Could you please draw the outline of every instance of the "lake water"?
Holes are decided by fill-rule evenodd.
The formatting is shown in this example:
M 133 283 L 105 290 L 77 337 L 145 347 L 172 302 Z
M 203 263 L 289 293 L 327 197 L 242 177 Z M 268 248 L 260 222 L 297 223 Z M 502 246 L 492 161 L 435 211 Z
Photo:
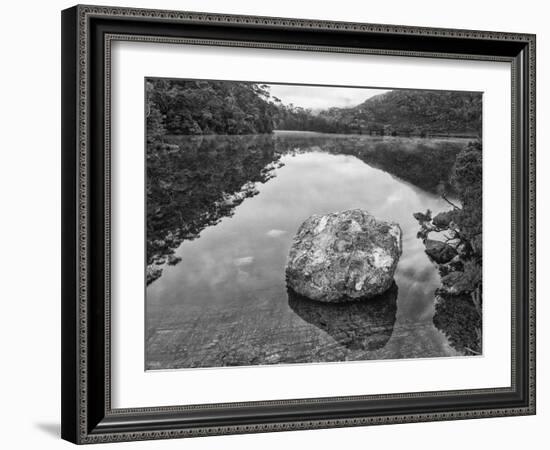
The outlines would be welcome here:
M 445 185 L 456 153 L 467 141 L 322 135 L 314 133 L 279 132 L 269 136 L 174 137 L 170 142 L 178 146 L 149 157 L 148 237 L 178 236 L 169 252 L 182 259 L 176 265 L 160 264 L 163 274 L 146 288 L 146 369 L 161 369 L 245 365 L 454 356 L 458 354 L 442 331 L 433 326 L 434 292 L 440 283 L 438 272 L 425 254 L 422 242 L 416 236 L 419 226 L 412 213 L 429 210 L 436 212 L 450 209 L 438 193 Z M 288 296 L 284 268 L 294 234 L 307 216 L 363 207 L 378 218 L 399 223 L 403 232 L 403 252 L 395 274 L 395 286 L 382 297 L 368 302 L 337 305 L 328 305 Z M 150 260 L 158 256 L 160 243 L 148 246 Z

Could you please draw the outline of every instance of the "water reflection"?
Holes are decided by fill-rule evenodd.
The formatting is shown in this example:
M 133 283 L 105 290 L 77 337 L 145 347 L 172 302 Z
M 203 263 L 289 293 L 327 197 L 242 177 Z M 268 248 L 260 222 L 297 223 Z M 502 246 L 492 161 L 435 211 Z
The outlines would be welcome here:
M 439 275 L 424 252 L 424 245 L 416 238 L 418 224 L 411 214 L 428 209 L 435 211 L 444 210 L 447 206 L 437 193 L 438 185 L 448 177 L 451 166 L 448 161 L 467 142 L 359 136 L 325 136 L 307 132 L 270 136 L 224 136 L 171 139 L 172 147 L 153 149 L 147 154 L 147 249 L 148 263 L 160 268 L 163 274 L 147 287 L 146 345 L 146 366 L 153 369 L 208 367 L 224 365 L 286 363 L 445 356 L 456 354 L 445 335 L 434 326 L 434 292 L 440 284 Z M 399 222 L 403 231 L 403 253 L 394 276 L 400 291 L 384 303 L 355 305 L 347 314 L 343 309 L 329 313 L 332 305 L 313 305 L 288 297 L 284 273 L 287 255 L 298 227 L 308 216 L 360 207 L 385 220 Z M 431 175 L 427 177 L 418 170 L 406 171 L 408 165 L 422 164 Z M 433 158 L 436 151 L 450 156 Z M 171 266 L 170 257 L 177 262 Z
M 452 347 L 463 354 L 471 354 L 476 355 L 481 354 L 481 329 L 481 316 L 469 296 L 463 295 L 462 296 L 436 295 L 435 310 L 433 318 L 433 324 L 447 336 Z
M 302 319 L 327 333 L 340 344 L 351 350 L 364 350 L 371 351 L 383 348 L 391 337 L 396 319 L 398 287 L 394 282 L 388 291 L 374 298 L 343 303 L 324 303 L 311 300 L 298 294 L 289 288 L 288 293 L 288 300 L 290 308 Z
M 371 166 L 385 171 L 428 192 L 438 193 L 445 189 L 448 193 L 453 191 L 449 176 L 457 154 L 464 144 L 461 140 L 445 140 L 416 138 L 390 137 L 381 138 L 359 135 L 331 135 L 316 133 L 292 132 L 280 132 L 274 136 L 276 151 L 284 153 L 305 151 L 314 149 L 333 154 L 352 155 Z
M 202 230 L 219 222 L 221 218 L 233 215 L 234 209 L 246 199 L 259 193 L 255 184 L 267 182 L 272 176 L 280 155 L 276 154 L 273 139 L 265 135 L 254 136 L 194 137 L 187 136 L 176 139 L 177 144 L 167 145 L 151 145 L 147 152 L 147 252 L 148 264 L 155 262 L 164 263 L 164 257 L 169 254 L 185 240 L 192 240 L 197 238 Z
M 276 176 L 276 169 L 281 166 L 281 157 L 315 151 L 337 155 L 349 155 L 428 192 L 435 193 L 444 188 L 450 192 L 449 175 L 457 153 L 465 143 L 446 140 L 430 140 L 414 138 L 376 138 L 358 135 L 339 136 L 302 132 L 285 132 L 272 135 L 228 136 L 183 136 L 166 138 L 168 145 L 151 145 L 147 152 L 147 263 L 162 265 L 183 241 L 196 239 L 206 227 L 216 225 L 224 217 L 231 217 L 238 206 L 246 199 L 259 194 L 258 185 L 265 183 Z

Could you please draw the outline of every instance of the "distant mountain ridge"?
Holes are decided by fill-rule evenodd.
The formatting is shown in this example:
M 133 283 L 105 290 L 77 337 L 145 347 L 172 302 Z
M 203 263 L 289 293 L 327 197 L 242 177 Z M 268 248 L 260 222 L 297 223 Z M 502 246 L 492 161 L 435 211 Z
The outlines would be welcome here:
M 482 124 L 482 94 L 477 92 L 430 91 L 423 90 L 395 90 L 372 97 L 352 108 L 331 108 L 318 114 L 317 117 L 325 120 L 340 132 L 367 134 L 400 135 L 459 135 L 480 136 Z

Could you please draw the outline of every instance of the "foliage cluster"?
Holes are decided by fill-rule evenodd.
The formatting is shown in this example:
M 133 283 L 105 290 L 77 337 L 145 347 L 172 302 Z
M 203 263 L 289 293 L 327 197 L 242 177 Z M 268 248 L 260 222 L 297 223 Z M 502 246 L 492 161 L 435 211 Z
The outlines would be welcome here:
M 149 78 L 146 82 L 147 110 L 147 135 L 150 142 L 164 135 L 249 134 L 271 133 L 274 129 L 285 130 L 318 131 L 328 133 L 411 136 L 464 135 L 481 135 L 481 93 L 461 92 L 409 90 L 395 90 L 368 99 L 353 108 L 331 108 L 317 112 L 299 106 L 283 104 L 280 99 L 270 95 L 269 86 L 264 84 L 230 81 L 208 81 Z
M 273 117 L 277 109 L 275 105 L 269 101 L 269 92 L 266 86 L 261 84 L 229 81 L 204 81 L 150 78 L 146 82 L 147 108 L 147 124 L 148 136 L 157 137 L 164 134 L 179 135 L 227 134 L 231 135 L 272 133 L 274 124 Z
M 421 226 L 418 236 L 426 241 L 431 232 L 443 233 L 447 244 L 453 246 L 457 251 L 456 259 L 447 264 L 440 264 L 439 269 L 442 279 L 442 286 L 438 291 L 439 301 L 433 323 L 447 333 L 453 335 L 456 342 L 456 337 L 465 333 L 469 336 L 468 351 L 472 353 L 480 352 L 481 345 L 481 325 L 474 326 L 477 339 L 472 341 L 471 331 L 460 332 L 460 328 L 469 327 L 481 321 L 482 285 L 482 147 L 479 141 L 469 143 L 457 156 L 451 179 L 453 185 L 461 206 L 452 204 L 452 209 L 432 217 L 431 211 L 414 214 Z M 463 315 L 445 312 L 465 309 L 464 298 L 469 299 L 469 315 L 479 316 L 477 320 L 467 319 L 468 325 L 462 323 Z M 460 302 L 461 306 L 453 305 L 452 301 Z

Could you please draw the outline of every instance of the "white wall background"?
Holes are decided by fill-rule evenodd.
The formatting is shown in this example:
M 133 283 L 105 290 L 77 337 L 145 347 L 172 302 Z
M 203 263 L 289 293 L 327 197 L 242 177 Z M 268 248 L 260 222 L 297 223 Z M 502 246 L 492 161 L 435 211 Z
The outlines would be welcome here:
M 0 376 L 0 445 L 4 448 L 69 448 L 70 444 L 59 439 L 60 366 L 60 10 L 73 5 L 72 1 L 54 0 L 46 2 L 32 1 L 10 2 L 2 6 L 0 120 L 1 140 L 0 187 L 2 219 L 0 223 L 2 310 L 0 314 L 0 348 L 2 353 Z M 258 449 L 315 447 L 320 449 L 340 447 L 429 449 L 442 448 L 449 450 L 488 446 L 501 449 L 528 447 L 541 448 L 547 439 L 545 427 L 550 421 L 550 396 L 547 383 L 550 354 L 545 343 L 550 341 L 550 328 L 542 326 L 550 310 L 546 302 L 549 290 L 543 279 L 550 271 L 545 254 L 550 248 L 550 239 L 544 234 L 550 215 L 545 195 L 550 188 L 550 181 L 544 170 L 550 168 L 548 128 L 543 126 L 550 120 L 550 90 L 546 81 L 550 76 L 550 30 L 547 25 L 549 15 L 544 2 L 534 0 L 481 2 L 477 0 L 463 0 L 459 2 L 388 0 L 380 2 L 278 0 L 267 3 L 251 0 L 135 0 L 98 2 L 102 4 L 245 14 L 507 31 L 536 33 L 538 37 L 538 215 L 538 299 L 538 416 L 389 426 L 218 437 L 185 440 L 116 444 L 120 448 Z

